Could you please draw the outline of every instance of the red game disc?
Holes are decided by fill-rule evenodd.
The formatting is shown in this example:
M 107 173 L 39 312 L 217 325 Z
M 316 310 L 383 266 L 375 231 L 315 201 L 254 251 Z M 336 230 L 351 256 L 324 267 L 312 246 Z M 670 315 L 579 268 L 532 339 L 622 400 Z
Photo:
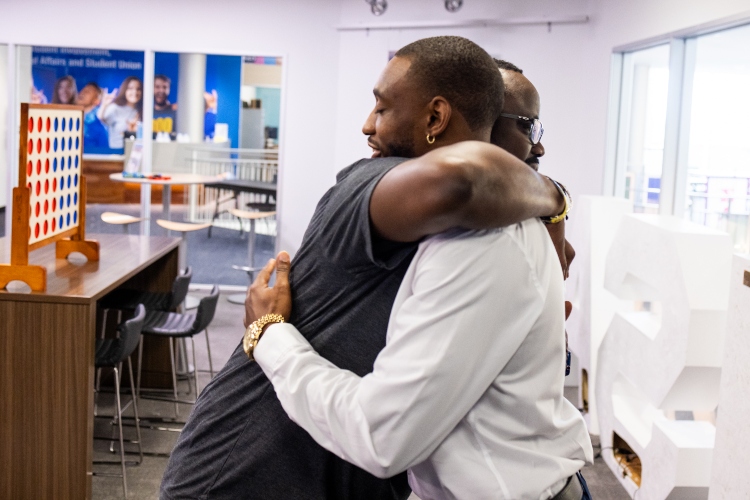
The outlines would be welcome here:
M 38 238 L 40 230 L 40 228 L 39 223 L 36 223 L 34 233 L 35 231 L 35 238 Z
M 56 229 L 56 220 L 53 216 L 52 221 L 52 231 L 54 232 Z
M 29 161 L 27 165 L 27 176 L 31 176 L 33 173 L 33 166 L 32 161 Z
M 33 132 L 34 126 L 34 122 L 33 118 L 29 118 L 29 132 Z
M 56 210 L 56 198 L 53 198 L 52 201 L 52 211 L 55 212 Z
M 49 191 L 49 180 L 47 179 L 45 179 L 45 182 L 44 191 L 46 195 Z
M 45 161 L 45 173 L 47 173 L 49 172 L 50 164 L 49 159 L 48 157 Z M 48 142 L 49 144 L 49 141 Z
M 48 230 L 48 221 L 45 220 L 44 223 L 43 227 L 43 231 L 44 235 L 46 235 Z
M 56 178 L 53 178 L 53 192 L 56 192 L 57 186 L 57 182 Z
M 37 160 L 37 166 L 36 171 L 37 169 L 37 174 L 41 174 L 41 160 Z
M 40 195 L 41 189 L 41 182 L 39 181 L 37 181 L 36 186 L 36 194 L 37 196 Z
M 42 143 L 41 138 L 37 140 L 37 152 L 40 153 L 42 152 Z
M 47 214 L 49 206 L 48 200 L 45 199 L 44 204 L 44 214 Z
M 39 217 L 40 211 L 40 204 L 38 201 L 35 206 L 35 213 L 36 217 Z
M 50 140 L 51 139 L 47 138 L 45 144 L 45 152 L 47 152 L 48 154 L 50 147 Z
M 33 140 L 31 139 L 29 139 L 28 149 L 28 153 L 31 154 L 33 154 Z
M 51 121 L 49 117 L 48 117 L 46 121 L 46 131 L 49 132 L 51 127 Z
M 42 132 L 42 118 L 40 117 L 38 118 L 37 127 L 38 131 Z

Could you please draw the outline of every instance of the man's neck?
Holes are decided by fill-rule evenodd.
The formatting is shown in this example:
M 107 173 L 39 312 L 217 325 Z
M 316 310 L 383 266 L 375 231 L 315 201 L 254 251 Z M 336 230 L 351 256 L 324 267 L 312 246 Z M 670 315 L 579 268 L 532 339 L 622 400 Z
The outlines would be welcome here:
M 171 104 L 168 100 L 161 104 L 155 103 L 154 108 L 154 110 L 159 111 L 165 110 L 170 108 Z

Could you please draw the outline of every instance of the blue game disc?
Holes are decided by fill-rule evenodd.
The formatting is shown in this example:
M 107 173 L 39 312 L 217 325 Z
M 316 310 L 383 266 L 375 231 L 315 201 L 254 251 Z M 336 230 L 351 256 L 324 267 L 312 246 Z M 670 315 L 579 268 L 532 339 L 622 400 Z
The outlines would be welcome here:
M 58 129 L 58 120 L 57 116 L 54 120 L 54 131 L 56 132 Z

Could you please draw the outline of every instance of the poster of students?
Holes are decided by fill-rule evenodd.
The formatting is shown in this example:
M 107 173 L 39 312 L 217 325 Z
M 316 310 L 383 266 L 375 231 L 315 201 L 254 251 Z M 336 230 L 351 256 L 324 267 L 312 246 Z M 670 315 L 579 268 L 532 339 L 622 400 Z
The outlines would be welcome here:
M 34 47 L 32 53 L 33 101 L 66 104 L 76 104 L 84 107 L 84 154 L 122 154 L 124 146 L 124 135 L 128 132 L 135 132 L 138 123 L 142 118 L 143 72 L 144 52 L 97 49 Z
M 32 102 L 44 103 L 76 104 L 84 107 L 84 154 L 123 154 L 125 138 L 135 135 L 143 116 L 144 53 L 137 51 L 51 47 L 34 47 L 32 53 Z M 242 57 L 207 55 L 206 62 L 204 136 L 212 140 L 216 122 L 228 124 L 228 138 L 233 145 L 238 146 Z M 173 140 L 177 131 L 179 68 L 179 53 L 155 53 L 153 133 L 166 132 Z

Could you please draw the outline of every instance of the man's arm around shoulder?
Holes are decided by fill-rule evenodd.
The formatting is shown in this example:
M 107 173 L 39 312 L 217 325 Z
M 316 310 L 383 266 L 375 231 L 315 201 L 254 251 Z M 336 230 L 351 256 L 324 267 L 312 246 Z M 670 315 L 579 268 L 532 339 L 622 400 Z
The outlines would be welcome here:
M 374 228 L 381 237 L 394 241 L 409 242 L 456 227 L 483 229 L 506 226 L 534 217 L 557 215 L 563 210 L 564 200 L 552 182 L 504 150 L 491 144 L 477 141 L 467 141 L 437 149 L 420 157 L 404 162 L 388 172 L 377 185 L 370 200 L 370 217 Z

